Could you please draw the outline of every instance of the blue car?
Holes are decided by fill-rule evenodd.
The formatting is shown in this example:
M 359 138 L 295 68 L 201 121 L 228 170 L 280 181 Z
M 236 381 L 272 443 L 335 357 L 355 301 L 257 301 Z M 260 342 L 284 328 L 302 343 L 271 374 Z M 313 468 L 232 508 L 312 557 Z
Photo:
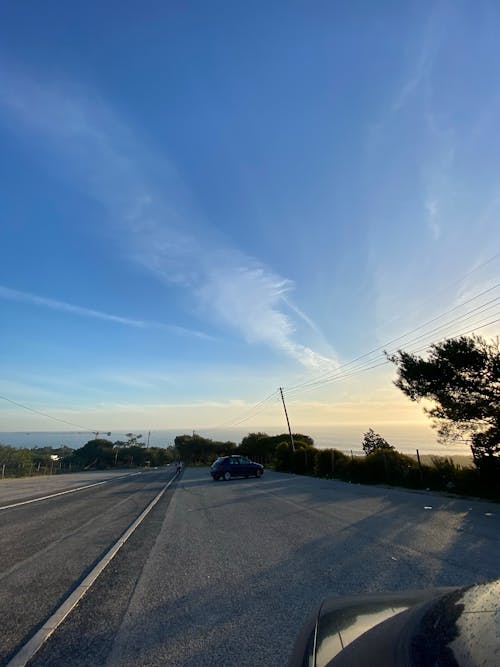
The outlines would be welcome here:
M 210 473 L 215 481 L 220 480 L 228 480 L 234 477 L 245 477 L 254 476 L 258 478 L 262 476 L 264 469 L 263 465 L 250 461 L 246 456 L 232 455 L 218 458 L 211 466 Z

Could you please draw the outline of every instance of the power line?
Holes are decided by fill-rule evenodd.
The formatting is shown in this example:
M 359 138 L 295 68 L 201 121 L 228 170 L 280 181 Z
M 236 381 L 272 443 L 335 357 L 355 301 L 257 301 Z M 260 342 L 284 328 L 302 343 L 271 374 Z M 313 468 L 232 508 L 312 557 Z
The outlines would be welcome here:
M 498 297 L 487 304 L 483 304 L 470 311 L 466 314 L 436 327 L 413 339 L 406 342 L 406 346 L 410 345 L 415 342 L 419 342 L 421 339 L 453 325 L 457 322 L 465 322 L 473 318 L 486 311 L 490 310 L 493 306 L 493 302 L 499 301 L 500 297 Z
M 472 334 L 479 330 L 500 322 L 500 317 L 488 322 L 472 328 L 466 331 L 464 331 L 456 335 L 447 337 L 441 340 L 451 339 L 455 339 L 465 335 Z M 415 354 L 424 350 L 428 348 L 428 344 L 423 347 L 418 349 L 413 352 Z
M 278 394 L 278 390 L 277 389 L 251 407 L 250 409 L 239 416 L 222 423 L 215 426 L 211 427 L 212 430 L 237 426 L 266 410 L 268 406 L 265 404 Z
M 362 364 L 347 371 L 343 371 L 311 383 L 307 386 L 303 386 L 298 388 L 291 388 L 287 390 L 289 395 L 298 395 L 319 389 L 325 385 L 334 382 L 345 380 L 364 372 L 389 364 L 390 362 L 386 360 L 373 364 L 368 360 Z M 453 339 L 476 331 L 499 322 L 500 318 L 478 323 L 472 328 L 461 332 L 453 336 L 447 336 L 439 340 Z M 428 341 L 421 349 L 413 351 L 415 353 L 427 349 L 429 345 Z
M 442 293 L 457 285 L 464 283 L 466 278 L 477 271 L 494 261 L 500 258 L 500 253 L 496 253 L 496 254 L 490 257 L 465 273 L 459 279 L 440 287 L 436 290 L 433 290 L 432 297 L 426 299 L 417 303 L 416 306 L 420 308 L 431 301 L 435 298 L 436 293 Z M 393 318 L 389 322 L 393 321 L 401 318 Z
M 361 373 L 381 367 L 390 363 L 386 360 L 373 364 L 368 360 L 359 366 L 352 368 L 346 372 L 339 372 L 342 368 L 346 368 L 361 359 L 371 355 L 385 347 L 380 346 L 369 352 L 361 355 L 340 367 L 336 373 L 322 376 L 314 380 L 287 388 L 288 394 L 296 395 L 316 390 L 327 384 L 334 382 L 348 379 Z M 258 402 L 243 415 L 210 428 L 214 429 L 240 425 L 268 409 L 266 403 L 279 394 L 277 389 L 263 399 Z M 109 431 L 88 428 L 77 423 L 55 417 L 49 414 L 29 407 L 0 394 L 1 399 L 27 411 L 61 423 L 76 427 L 88 433 L 97 434 L 101 432 L 106 433 Z M 480 322 L 470 329 L 445 338 L 452 339 L 469 334 L 500 322 L 500 317 L 486 322 Z M 408 341 L 407 345 L 420 342 L 423 337 L 450 325 L 459 320 L 463 321 L 464 316 L 460 316 L 423 334 L 412 341 Z M 475 311 L 487 309 L 500 298 L 498 297 L 477 307 L 470 312 L 465 319 L 470 319 L 472 313 L 479 314 Z M 413 351 L 417 353 L 429 347 L 428 342 L 423 347 Z M 399 336 L 388 343 L 398 341 L 405 336 Z M 412 333 L 426 325 L 422 325 L 408 333 Z M 442 316 L 428 320 L 427 324 L 434 321 Z M 477 296 L 461 305 L 465 305 L 479 296 Z M 456 309 L 456 307 L 449 310 L 446 314 Z M 116 434 L 126 436 L 129 434 Z M 494 288 L 490 288 L 487 292 Z
M 314 379 L 286 388 L 288 394 L 308 393 L 334 381 L 346 380 L 360 373 L 389 364 L 388 360 L 375 363 L 369 359 L 360 366 L 352 368 L 346 372 L 340 372 L 358 361 L 371 356 L 375 353 L 404 338 L 472 302 L 499 287 L 500 282 L 493 286 L 480 292 L 472 297 L 409 331 L 370 351 L 361 355 L 342 365 L 335 371 L 324 374 Z M 237 417 L 212 427 L 211 430 L 238 426 L 262 413 L 267 407 L 266 403 L 279 392 L 275 391 L 268 396 L 258 402 L 248 411 Z M 457 321 L 463 321 L 464 314 L 418 337 L 417 341 L 433 332 L 451 325 Z M 470 319 L 471 314 L 485 309 L 498 301 L 500 297 L 496 298 L 478 306 L 468 313 L 466 319 Z M 466 276 L 500 256 L 500 252 L 466 274 Z M 490 323 L 484 325 L 476 326 L 473 331 L 489 325 Z
M 111 434 L 111 431 L 104 429 L 90 429 L 89 427 L 70 421 L 55 417 L 47 413 L 35 409 L 13 400 L 0 394 L 0 399 L 12 404 L 20 408 L 30 412 L 63 424 L 76 427 L 81 431 L 97 435 L 101 433 L 106 434 Z M 129 434 L 119 433 L 115 435 L 127 437 Z
M 388 359 L 374 364 L 375 359 L 370 359 L 375 353 L 385 349 L 396 342 L 404 340 L 412 334 L 443 318 L 453 312 L 467 305 L 498 288 L 500 283 L 497 283 L 439 315 L 375 348 L 341 365 L 334 371 L 330 371 L 310 380 L 304 381 L 286 388 L 287 394 L 298 394 L 316 390 L 329 383 L 348 379 L 358 374 L 389 364 Z M 449 321 L 424 332 L 412 340 L 406 342 L 405 345 L 417 344 L 430 335 L 457 323 L 469 320 L 492 308 L 499 301 L 500 297 L 496 297 L 459 316 L 453 318 Z M 276 389 L 268 396 L 258 402 L 242 415 L 210 428 L 215 429 L 239 425 L 261 413 L 269 407 L 267 403 L 279 393 Z M 58 418 L 15 401 L 4 396 L 0 395 L 1 399 L 30 412 L 63 424 L 76 427 L 85 432 L 95 434 L 109 432 L 104 430 L 90 429 L 74 422 Z M 479 322 L 472 328 L 466 331 L 446 338 L 456 338 L 476 331 L 499 322 L 500 318 L 485 323 Z M 465 274 L 464 278 L 500 257 L 498 253 Z M 353 367 L 355 363 L 363 359 L 367 360 L 361 364 Z M 426 349 L 429 345 L 428 341 L 421 349 Z M 128 434 L 117 433 L 126 437 Z
M 440 315 L 433 318 L 406 333 L 392 339 L 386 343 L 367 352 L 340 366 L 335 371 L 331 371 L 314 379 L 297 384 L 286 389 L 289 391 L 321 382 L 323 379 L 327 380 L 332 374 L 336 375 L 339 370 L 346 368 L 352 365 L 357 361 L 372 356 L 377 352 L 385 349 L 395 342 L 402 340 L 413 333 L 421 329 L 452 312 L 496 288 L 500 285 L 500 283 L 493 287 L 483 291 L 464 302 Z M 469 317 L 472 313 L 489 306 L 500 299 L 500 296 L 478 306 L 467 313 L 457 317 L 442 325 L 424 333 L 415 340 L 418 340 L 447 326 L 450 326 L 457 322 Z
M 51 419 L 58 422 L 77 427 L 86 432 L 93 433 L 108 432 L 106 431 L 102 431 L 92 430 L 79 424 L 58 418 L 38 410 L 34 409 L 1 395 L 0 394 L 0 399 L 4 400 L 16 406 L 38 415 Z
M 286 388 L 287 394 L 292 397 L 317 390 L 327 384 L 347 380 L 362 373 L 391 364 L 387 359 L 378 362 L 374 359 L 366 358 L 383 349 L 389 345 L 402 339 L 406 335 L 402 335 L 393 339 L 386 344 L 378 347 L 371 351 L 357 357 L 338 368 L 334 373 L 330 373 L 310 381 Z M 259 415 L 268 408 L 267 402 L 274 397 L 278 398 L 278 391 L 274 391 L 257 403 L 248 411 L 240 416 L 218 425 L 211 427 L 211 430 L 227 427 L 236 427 Z M 424 333 L 407 343 L 415 344 L 439 330 L 478 315 L 482 312 L 491 308 L 500 298 L 496 297 L 485 303 L 481 304 L 470 311 Z M 439 319 L 496 288 L 499 284 L 480 293 L 440 315 L 413 329 L 405 334 L 408 335 Z M 445 338 L 456 338 L 474 332 L 498 322 L 500 318 L 491 320 L 478 322 L 474 327 Z M 355 362 L 365 358 L 366 361 L 359 365 L 349 369 Z M 427 349 L 429 345 L 427 341 L 422 350 Z
M 390 362 L 386 359 L 377 362 L 372 358 L 375 353 L 384 350 L 398 341 L 402 341 L 412 334 L 423 329 L 485 295 L 500 287 L 500 282 L 480 292 L 420 325 L 357 357 L 339 366 L 336 370 L 325 373 L 312 380 L 308 380 L 286 388 L 287 394 L 294 396 L 316 390 L 329 383 L 348 379 L 361 373 L 388 365 Z M 480 304 L 471 310 L 448 321 L 430 330 L 425 331 L 406 344 L 415 344 L 423 340 L 433 333 L 475 317 L 492 308 L 498 301 L 500 297 L 496 297 L 484 303 Z M 274 392 L 256 404 L 251 410 L 240 417 L 213 428 L 220 428 L 225 425 L 237 426 L 266 410 L 267 406 L 256 409 L 264 404 L 278 392 Z M 487 322 L 479 322 L 472 328 L 447 338 L 454 338 L 474 332 L 498 322 L 500 319 L 494 319 Z M 464 275 L 467 276 L 500 257 L 499 252 Z M 367 360 L 358 366 L 352 366 L 363 359 Z M 428 340 L 422 349 L 429 348 Z M 452 286 L 458 283 L 452 283 L 448 287 Z
M 482 291 L 469 299 L 457 305 L 438 316 L 434 317 L 420 325 L 404 333 L 373 349 L 356 357 L 350 361 L 343 364 L 333 373 L 336 373 L 339 369 L 347 367 L 362 359 L 370 356 L 379 351 L 383 350 L 392 344 L 407 337 L 413 333 L 442 318 L 461 307 L 466 305 L 497 288 L 500 287 L 500 282 L 494 286 Z M 312 380 L 305 381 L 287 388 L 287 392 L 316 382 L 323 378 L 327 378 L 332 374 L 332 370 Z M 499 297 L 491 301 L 496 301 Z M 460 317 L 455 319 L 462 319 Z

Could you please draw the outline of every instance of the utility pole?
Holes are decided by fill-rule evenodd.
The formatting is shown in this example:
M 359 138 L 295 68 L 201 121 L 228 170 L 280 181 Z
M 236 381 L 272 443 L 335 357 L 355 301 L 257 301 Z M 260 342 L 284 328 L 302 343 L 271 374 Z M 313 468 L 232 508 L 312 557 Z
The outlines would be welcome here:
M 149 449 L 150 439 L 151 431 L 148 432 L 147 446 Z
M 292 449 L 295 453 L 295 449 L 293 437 L 288 416 L 282 389 L 280 386 L 279 390 L 281 395 L 281 398 L 283 403 L 284 411 L 288 427 Z

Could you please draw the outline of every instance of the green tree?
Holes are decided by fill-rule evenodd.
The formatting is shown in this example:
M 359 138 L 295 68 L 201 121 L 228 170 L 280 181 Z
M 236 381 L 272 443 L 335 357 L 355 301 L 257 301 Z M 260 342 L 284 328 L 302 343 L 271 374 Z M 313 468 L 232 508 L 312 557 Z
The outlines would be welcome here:
M 143 446 L 141 442 L 136 444 L 125 448 L 121 451 L 121 457 L 124 462 L 127 466 L 144 466 L 146 461 L 148 459 L 147 450 Z
M 114 462 L 113 443 L 107 439 L 97 438 L 87 442 L 84 446 L 76 450 L 73 455 L 76 463 L 87 468 L 106 468 L 111 466 Z
M 143 437 L 142 434 L 126 433 L 128 434 L 125 434 L 128 439 L 126 443 L 127 448 L 128 447 L 136 447 L 134 446 L 144 447 L 145 443 L 141 442 L 137 442 Z
M 265 459 L 268 453 L 274 454 L 275 446 L 270 442 L 270 438 L 268 434 L 261 432 L 252 432 L 245 436 L 239 445 L 238 450 L 240 453 L 255 459 L 255 458 L 259 458 Z
M 180 459 L 187 463 L 198 463 L 207 464 L 213 462 L 214 459 L 221 455 L 228 455 L 234 453 L 236 449 L 236 443 L 229 441 L 225 442 L 215 441 L 201 436 L 195 433 L 192 435 L 179 435 L 175 437 L 175 447 Z
M 270 463 L 275 457 L 277 448 L 280 443 L 284 441 L 290 442 L 289 434 L 287 433 L 271 436 L 265 433 L 259 432 L 255 433 L 250 433 L 243 438 L 239 446 L 238 451 L 262 463 Z M 296 448 L 302 448 L 308 446 L 313 447 L 314 443 L 313 439 L 309 436 L 304 434 L 293 434 L 294 442 Z
M 446 442 L 469 441 L 476 466 L 498 469 L 500 449 L 500 352 L 498 346 L 476 336 L 455 338 L 431 346 L 426 359 L 400 350 L 387 358 L 397 366 L 398 377 L 394 384 L 413 401 L 428 400 L 432 403 L 425 410 L 433 420 L 440 440 Z
M 375 432 L 370 428 L 364 435 L 362 443 L 362 448 L 366 455 L 372 454 L 373 452 L 381 450 L 394 450 L 395 448 L 391 445 L 379 434 Z
M 151 466 L 161 466 L 166 464 L 173 460 L 173 456 L 171 459 L 170 453 L 167 449 L 160 447 L 150 447 L 145 450 L 146 458 L 150 463 Z

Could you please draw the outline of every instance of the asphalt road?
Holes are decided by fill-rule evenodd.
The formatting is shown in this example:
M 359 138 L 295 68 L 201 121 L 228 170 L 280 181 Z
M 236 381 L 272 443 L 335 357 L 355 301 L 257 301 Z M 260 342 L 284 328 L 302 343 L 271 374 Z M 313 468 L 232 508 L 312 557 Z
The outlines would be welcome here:
M 4 480 L 0 486 L 0 664 L 4 664 L 67 596 L 164 486 L 174 471 L 169 468 L 162 471 L 136 471 L 129 473 L 95 473 L 47 478 L 15 480 Z
M 499 505 L 441 495 L 365 486 L 269 472 L 263 478 L 213 483 L 206 468 L 188 468 L 143 522 L 73 612 L 31 662 L 30 666 L 99 665 L 240 666 L 286 665 L 294 640 L 310 611 L 317 608 L 323 596 L 473 583 L 500 577 L 500 518 Z M 6 567 L 1 562 L 2 597 L 7 590 L 10 602 L 1 602 L 0 628 L 6 620 L 14 637 L 18 617 L 46 615 L 86 564 L 93 562 L 111 541 L 109 521 L 96 521 L 96 506 L 103 512 L 107 503 L 85 492 L 40 502 L 27 526 L 20 520 L 13 525 L 15 536 L 9 544 L 19 544 Z M 115 497 L 121 484 L 124 496 L 108 516 L 113 525 L 131 503 L 141 495 L 140 485 L 162 486 L 168 475 L 160 471 L 135 478 L 96 488 Z M 65 528 L 65 504 L 81 516 L 81 528 Z M 4 554 L 4 534 L 10 530 L 9 512 L 0 513 L 0 546 Z M 31 572 L 44 562 L 42 581 Z M 52 533 L 53 524 L 62 523 L 64 528 Z M 71 548 L 73 537 L 75 531 L 80 537 Z M 46 599 L 47 588 L 56 590 Z

